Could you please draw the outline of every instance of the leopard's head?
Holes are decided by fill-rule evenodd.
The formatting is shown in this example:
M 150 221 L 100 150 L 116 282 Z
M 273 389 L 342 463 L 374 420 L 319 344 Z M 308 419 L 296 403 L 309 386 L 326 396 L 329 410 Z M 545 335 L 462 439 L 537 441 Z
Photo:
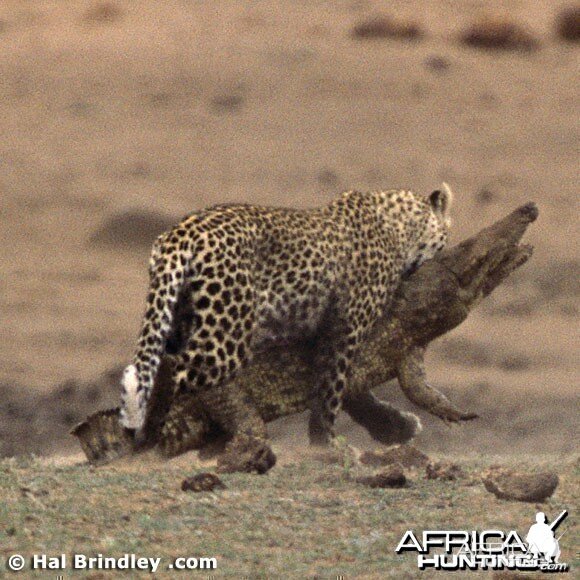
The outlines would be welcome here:
M 434 191 L 429 196 L 423 196 L 415 211 L 419 218 L 417 222 L 419 228 L 418 235 L 413 236 L 404 265 L 404 274 L 409 275 L 413 272 L 427 260 L 432 258 L 446 246 L 451 225 L 450 211 L 453 200 L 453 193 L 447 184 L 443 183 L 442 188 Z

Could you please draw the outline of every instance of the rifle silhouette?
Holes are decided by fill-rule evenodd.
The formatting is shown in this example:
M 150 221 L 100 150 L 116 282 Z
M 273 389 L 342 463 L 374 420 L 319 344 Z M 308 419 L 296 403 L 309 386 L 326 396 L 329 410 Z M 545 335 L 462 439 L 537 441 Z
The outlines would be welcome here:
M 554 520 L 549 526 L 551 531 L 555 531 L 557 528 L 561 523 L 568 515 L 568 511 L 567 510 L 563 510 Z

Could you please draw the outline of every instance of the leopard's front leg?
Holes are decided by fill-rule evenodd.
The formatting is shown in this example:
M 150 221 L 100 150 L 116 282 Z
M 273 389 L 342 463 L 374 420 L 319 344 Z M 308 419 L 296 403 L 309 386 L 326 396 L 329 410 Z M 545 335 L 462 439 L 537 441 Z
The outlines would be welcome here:
M 355 333 L 351 332 L 344 335 L 337 329 L 332 338 L 325 344 L 321 344 L 316 357 L 316 362 L 322 371 L 316 390 L 312 399 L 309 423 L 309 436 L 311 445 L 326 446 L 332 442 L 335 436 L 334 425 L 338 414 L 342 406 L 342 401 L 350 379 L 352 365 L 358 341 Z M 321 343 L 329 337 L 321 337 Z
M 326 446 L 334 440 L 334 425 L 351 380 L 352 370 L 360 344 L 386 305 L 384 300 L 390 293 L 369 281 L 373 292 L 368 292 L 366 286 L 357 279 L 357 272 L 368 270 L 368 266 L 359 255 L 359 261 L 353 264 L 338 291 L 333 292 L 330 297 L 328 306 L 321 320 L 316 345 L 315 368 L 321 368 L 321 375 L 312 398 L 309 428 L 310 443 L 313 445 Z

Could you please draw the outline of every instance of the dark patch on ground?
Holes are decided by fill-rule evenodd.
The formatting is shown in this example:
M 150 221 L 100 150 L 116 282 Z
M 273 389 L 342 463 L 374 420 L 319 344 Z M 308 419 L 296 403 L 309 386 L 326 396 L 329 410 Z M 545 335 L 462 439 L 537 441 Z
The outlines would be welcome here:
M 476 48 L 490 50 L 508 50 L 531 51 L 537 49 L 539 45 L 539 41 L 525 28 L 519 24 L 505 19 L 495 18 L 486 18 L 470 26 L 461 36 L 461 41 L 464 45 Z
M 0 396 L 3 402 L 0 408 L 0 456 L 13 456 L 27 453 L 48 454 L 61 450 L 64 445 L 70 447 L 74 440 L 68 433 L 74 425 L 96 411 L 112 407 L 118 404 L 120 395 L 120 380 L 122 369 L 119 367 L 104 374 L 96 380 L 89 383 L 83 383 L 71 380 L 59 385 L 50 393 L 36 394 L 23 386 L 7 384 L 0 384 Z
M 159 213 L 141 210 L 130 210 L 114 215 L 105 221 L 91 236 L 89 240 L 90 244 L 99 247 L 122 249 L 129 249 L 142 248 L 149 251 L 156 237 L 170 228 L 177 222 L 176 218 L 163 215 Z
M 580 6 L 574 6 L 562 10 L 557 19 L 556 25 L 556 29 L 559 36 L 562 39 L 569 42 L 578 42 L 580 39 Z
M 424 32 L 417 22 L 404 20 L 395 18 L 385 15 L 374 15 L 360 22 L 353 27 L 352 34 L 353 38 L 366 40 L 373 39 L 384 39 L 389 38 L 407 40 L 417 40 L 424 36 Z

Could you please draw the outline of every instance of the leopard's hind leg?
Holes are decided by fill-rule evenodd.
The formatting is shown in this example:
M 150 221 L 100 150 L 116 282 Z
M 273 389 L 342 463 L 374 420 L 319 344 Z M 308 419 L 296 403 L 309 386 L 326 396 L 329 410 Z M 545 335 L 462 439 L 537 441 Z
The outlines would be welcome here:
M 266 442 L 266 426 L 251 398 L 245 393 L 233 387 L 232 380 L 236 375 L 252 358 L 252 337 L 255 314 L 255 299 L 248 270 L 243 264 L 237 267 L 236 286 L 229 285 L 227 275 L 223 280 L 207 279 L 198 284 L 192 283 L 190 300 L 192 316 L 191 330 L 185 346 L 175 357 L 174 381 L 179 393 L 189 393 L 198 400 L 211 421 L 232 438 L 226 449 L 225 456 L 231 459 L 228 463 L 230 471 L 256 471 L 262 474 L 274 465 L 276 458 Z M 241 456 L 233 461 L 235 454 Z

